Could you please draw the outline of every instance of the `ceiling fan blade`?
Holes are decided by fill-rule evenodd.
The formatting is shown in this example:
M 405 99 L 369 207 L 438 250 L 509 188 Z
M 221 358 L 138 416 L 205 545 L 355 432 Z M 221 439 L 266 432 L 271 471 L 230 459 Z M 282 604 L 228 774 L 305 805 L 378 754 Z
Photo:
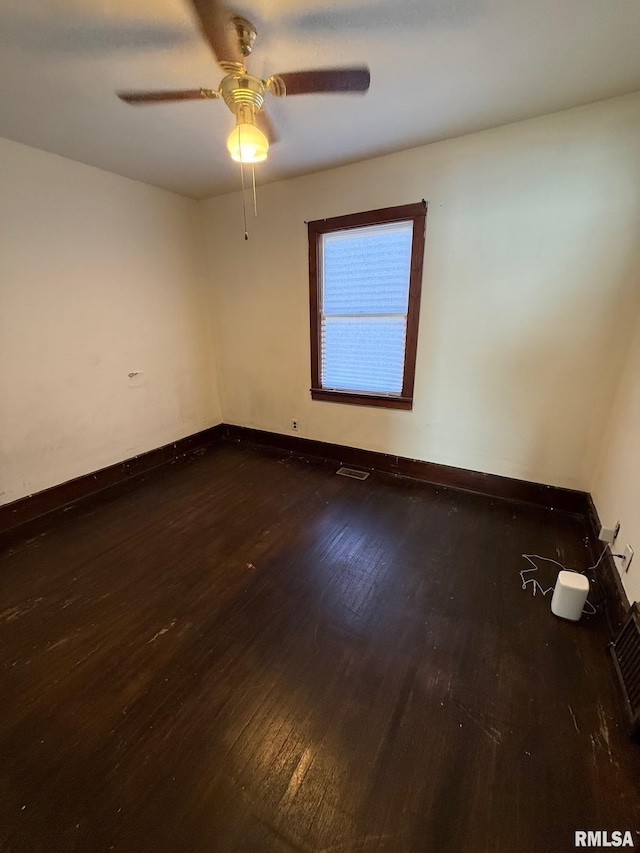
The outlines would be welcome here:
M 121 92 L 117 93 L 119 98 L 126 103 L 134 105 L 139 104 L 144 104 L 204 99 L 210 99 L 218 97 L 218 93 L 210 89 L 194 89 L 192 90 L 158 91 L 132 92 Z
M 365 66 L 356 67 L 331 69 L 319 69 L 273 75 L 270 79 L 283 82 L 286 89 L 286 96 L 302 94 L 323 93 L 365 93 L 370 87 L 370 70 Z M 274 93 L 278 94 L 276 85 Z
M 191 0 L 192 5 L 198 17 L 203 34 L 211 47 L 218 62 L 230 62 L 244 64 L 244 58 L 241 50 L 237 32 L 233 22 L 234 14 L 218 0 Z
M 265 135 L 271 144 L 278 142 L 280 137 L 267 113 L 263 109 L 256 113 L 256 123 L 258 127 Z

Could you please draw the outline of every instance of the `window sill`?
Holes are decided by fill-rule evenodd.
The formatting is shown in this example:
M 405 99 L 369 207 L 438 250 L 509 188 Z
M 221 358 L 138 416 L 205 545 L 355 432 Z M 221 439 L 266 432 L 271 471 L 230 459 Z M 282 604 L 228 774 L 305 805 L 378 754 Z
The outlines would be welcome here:
M 311 388 L 311 396 L 313 400 L 324 401 L 338 403 L 395 409 L 408 410 L 412 410 L 412 398 L 397 396 L 391 396 L 372 394 Z

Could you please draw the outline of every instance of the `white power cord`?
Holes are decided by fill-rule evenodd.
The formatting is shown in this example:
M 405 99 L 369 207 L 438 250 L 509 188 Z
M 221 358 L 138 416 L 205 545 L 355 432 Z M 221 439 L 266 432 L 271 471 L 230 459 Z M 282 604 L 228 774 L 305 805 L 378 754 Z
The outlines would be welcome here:
M 586 572 L 595 570 L 600 564 L 607 552 L 607 545 L 596 563 L 584 570 L 580 570 L 570 567 L 566 567 L 557 560 L 535 554 L 522 554 L 522 556 L 531 566 L 531 568 L 521 570 L 520 575 L 522 583 L 522 589 L 525 590 L 530 583 L 533 588 L 533 597 L 538 591 L 544 596 L 555 589 L 555 585 L 545 589 L 541 585 L 535 577 L 524 578 L 526 574 L 539 570 L 534 560 L 539 560 L 552 563 L 560 567 L 561 570 L 574 572 L 580 574 L 586 575 Z M 591 608 L 590 612 L 583 609 L 583 614 L 588 615 L 593 615 L 597 612 L 595 607 L 588 601 L 585 603 Z M 616 557 L 622 556 L 617 554 L 611 554 Z

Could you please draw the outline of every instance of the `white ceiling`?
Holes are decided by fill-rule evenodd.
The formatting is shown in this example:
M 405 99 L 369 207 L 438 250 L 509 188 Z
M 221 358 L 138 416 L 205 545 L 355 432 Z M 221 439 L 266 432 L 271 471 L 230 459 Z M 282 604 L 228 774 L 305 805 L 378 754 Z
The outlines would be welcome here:
M 269 100 L 269 112 L 282 137 L 257 175 L 260 183 L 333 166 L 640 90 L 640 3 L 636 0 L 240 0 L 233 8 L 250 18 L 258 28 L 258 40 L 246 65 L 258 75 L 324 66 L 369 64 L 372 82 L 367 96 L 321 95 Z M 119 101 L 113 93 L 119 89 L 216 87 L 222 76 L 199 32 L 187 0 L 1 0 L 0 15 L 0 135 L 192 197 L 205 197 L 239 188 L 239 173 L 226 152 L 226 137 L 234 124 L 231 114 L 220 100 L 133 108 Z

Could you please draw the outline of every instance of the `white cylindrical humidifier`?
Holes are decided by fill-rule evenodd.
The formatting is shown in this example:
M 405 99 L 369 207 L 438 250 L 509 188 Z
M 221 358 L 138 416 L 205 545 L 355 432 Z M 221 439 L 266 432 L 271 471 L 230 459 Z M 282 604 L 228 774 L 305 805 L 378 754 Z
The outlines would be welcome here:
M 582 614 L 589 591 L 589 582 L 586 576 L 580 573 L 563 570 L 559 572 L 551 603 L 551 610 L 557 616 L 573 621 L 578 621 Z

